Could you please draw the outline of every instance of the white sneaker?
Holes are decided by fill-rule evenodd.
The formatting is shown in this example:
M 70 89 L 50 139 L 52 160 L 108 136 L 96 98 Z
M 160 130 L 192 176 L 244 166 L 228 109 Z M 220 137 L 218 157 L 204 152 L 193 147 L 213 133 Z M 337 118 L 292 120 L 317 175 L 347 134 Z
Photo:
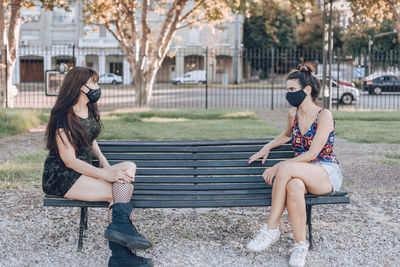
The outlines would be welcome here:
M 291 254 L 289 262 L 289 265 L 293 267 L 303 267 L 305 264 L 305 260 L 306 256 L 308 253 L 309 244 L 305 241 L 300 241 L 299 243 L 295 243 L 294 246 L 291 250 Z
M 279 227 L 275 229 L 269 230 L 267 228 L 267 224 L 264 224 L 261 228 L 259 232 L 256 237 L 247 244 L 247 248 L 252 251 L 257 252 L 264 250 L 271 246 L 274 243 L 280 238 L 280 234 Z

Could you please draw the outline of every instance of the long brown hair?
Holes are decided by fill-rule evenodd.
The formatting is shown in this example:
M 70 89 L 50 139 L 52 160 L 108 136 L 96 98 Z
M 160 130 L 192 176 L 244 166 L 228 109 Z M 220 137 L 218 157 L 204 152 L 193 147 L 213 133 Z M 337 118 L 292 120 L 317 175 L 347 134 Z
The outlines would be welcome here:
M 66 75 L 63 81 L 55 104 L 51 111 L 49 122 L 45 134 L 46 147 L 49 151 L 54 153 L 58 151 L 56 141 L 57 129 L 63 128 L 69 142 L 77 152 L 78 148 L 88 146 L 88 133 L 80 122 L 78 116 L 73 112 L 73 107 L 78 101 L 82 86 L 86 84 L 90 80 L 97 82 L 98 80 L 98 73 L 92 69 L 84 67 L 73 67 Z M 92 114 L 100 128 L 102 127 L 97 103 L 93 103 L 89 102 L 87 105 L 91 114 Z

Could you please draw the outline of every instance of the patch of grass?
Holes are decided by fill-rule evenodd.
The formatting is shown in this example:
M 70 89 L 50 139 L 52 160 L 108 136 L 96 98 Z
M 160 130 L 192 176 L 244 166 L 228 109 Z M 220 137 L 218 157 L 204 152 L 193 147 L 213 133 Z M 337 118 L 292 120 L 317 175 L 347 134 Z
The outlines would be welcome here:
M 352 112 L 348 111 L 334 111 L 333 114 L 336 124 L 335 130 L 337 135 L 342 137 L 350 141 L 360 143 L 400 143 L 400 139 L 397 131 L 400 129 L 400 112 L 376 111 L 356 111 Z
M 104 129 L 99 139 L 126 140 L 208 140 L 231 139 L 241 139 L 264 138 L 278 135 L 281 132 L 273 126 L 260 119 L 252 112 L 247 111 L 217 110 L 152 110 L 143 112 L 115 113 L 111 114 L 102 118 Z M 183 118 L 189 120 L 183 121 L 142 121 L 143 118 L 153 118 Z
M 340 136 L 350 141 L 358 143 L 394 143 L 396 144 L 400 143 L 399 131 L 400 127 L 400 121 L 391 121 L 393 122 L 385 121 L 336 121 L 336 125 L 335 130 L 338 136 Z
M 394 111 L 332 111 L 335 120 L 338 121 L 343 121 L 343 120 L 347 121 L 351 120 L 366 121 L 400 121 L 400 112 Z
M 38 149 L 30 153 L 20 154 L 15 156 L 9 161 L 1 165 L 0 166 L 0 187 L 3 188 L 25 189 L 30 188 L 41 188 L 41 181 L 43 169 L 43 165 L 47 154 L 47 151 L 43 149 Z
M 37 126 L 48 121 L 49 116 L 49 112 L 45 110 L 37 109 L 10 109 L 0 108 L 0 138 L 17 134 L 27 131 L 29 129 Z
M 384 159 L 380 160 L 381 163 L 392 166 L 400 166 L 400 152 L 391 152 L 384 154 Z
M 240 110 L 221 110 L 217 109 L 213 110 L 196 109 L 178 110 L 152 110 L 142 111 L 135 109 L 122 109 L 118 110 L 111 114 L 112 116 L 116 116 L 123 119 L 127 121 L 139 121 L 144 118 L 150 118 L 154 117 L 165 118 L 183 118 L 193 120 L 215 120 L 228 118 L 235 119 L 255 119 L 256 115 L 252 112 Z

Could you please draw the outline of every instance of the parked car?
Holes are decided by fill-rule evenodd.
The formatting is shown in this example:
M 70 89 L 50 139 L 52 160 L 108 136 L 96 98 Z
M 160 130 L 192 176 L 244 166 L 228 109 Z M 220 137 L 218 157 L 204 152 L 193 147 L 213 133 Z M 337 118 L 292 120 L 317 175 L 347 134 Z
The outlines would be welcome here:
M 398 77 L 392 73 L 378 73 L 367 76 L 365 79 L 363 85 L 364 90 L 367 91 L 370 95 L 375 94 L 375 95 L 379 95 L 383 92 L 399 92 L 400 90 L 400 81 L 399 77 Z
M 353 101 L 358 101 L 360 97 L 360 91 L 356 88 L 352 86 L 341 84 L 341 82 L 339 82 L 339 90 L 338 87 L 338 82 L 334 79 L 332 79 L 332 100 L 337 102 L 338 98 L 338 94 L 339 96 L 339 100 L 341 104 L 347 105 L 352 104 Z M 328 90 L 326 90 L 325 93 L 325 97 L 328 97 Z M 329 79 L 327 79 L 327 83 L 326 87 L 329 87 Z M 320 77 L 321 82 L 322 84 L 322 80 Z
M 192 71 L 187 72 L 182 76 L 178 77 L 172 80 L 172 83 L 175 84 L 205 84 L 206 82 L 206 71 L 204 70 L 194 70 Z
M 118 84 L 122 83 L 122 76 L 112 73 L 106 73 L 101 75 L 100 74 L 98 83 L 101 84 Z

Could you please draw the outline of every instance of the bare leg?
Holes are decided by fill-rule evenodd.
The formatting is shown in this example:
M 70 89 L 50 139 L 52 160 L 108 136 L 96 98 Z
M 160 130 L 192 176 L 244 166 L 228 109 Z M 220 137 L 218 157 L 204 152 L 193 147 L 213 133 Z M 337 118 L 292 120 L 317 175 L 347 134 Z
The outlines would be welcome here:
M 64 196 L 65 198 L 72 199 L 87 201 L 106 201 L 110 203 L 110 207 L 113 204 L 112 183 L 104 180 L 82 175 L 74 184 L 70 189 Z M 127 171 L 134 177 L 136 170 L 136 165 L 131 162 L 122 162 L 122 163 L 111 166 L 110 169 L 119 168 Z
M 323 194 L 332 192 L 332 185 L 325 170 L 320 166 L 308 163 L 294 162 L 286 162 L 280 166 L 276 174 L 272 192 L 271 209 L 270 215 L 268 219 L 268 228 L 273 229 L 277 227 L 285 207 L 286 203 L 286 187 L 288 182 L 293 178 L 298 178 L 302 180 L 308 191 L 314 194 Z
M 305 200 L 304 196 L 307 192 L 306 188 L 302 180 L 297 178 L 292 178 L 287 184 L 287 207 L 289 218 L 291 224 L 295 239 L 297 243 L 301 241 L 306 241 L 306 218 L 307 218 L 305 206 Z

